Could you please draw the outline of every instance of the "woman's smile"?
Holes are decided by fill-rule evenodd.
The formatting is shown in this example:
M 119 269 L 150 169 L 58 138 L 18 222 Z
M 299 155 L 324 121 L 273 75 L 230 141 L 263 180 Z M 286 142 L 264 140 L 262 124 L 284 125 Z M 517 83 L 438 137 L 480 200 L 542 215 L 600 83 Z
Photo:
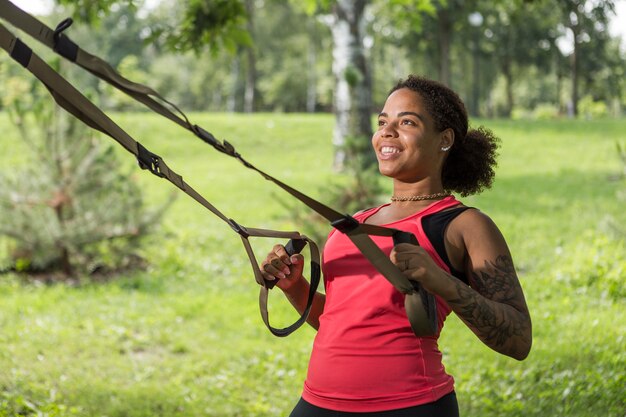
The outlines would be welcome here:
M 384 145 L 380 147 L 379 154 L 379 159 L 382 160 L 390 160 L 395 159 L 399 157 L 402 151 L 403 150 L 398 147 L 393 145 L 383 144 Z

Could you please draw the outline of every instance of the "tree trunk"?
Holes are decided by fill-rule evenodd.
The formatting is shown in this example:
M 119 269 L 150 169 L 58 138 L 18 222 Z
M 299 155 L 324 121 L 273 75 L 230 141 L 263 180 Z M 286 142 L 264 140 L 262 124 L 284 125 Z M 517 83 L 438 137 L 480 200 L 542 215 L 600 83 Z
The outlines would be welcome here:
M 317 79 L 316 75 L 317 53 L 316 44 L 317 40 L 317 36 L 313 35 L 309 40 L 309 45 L 307 57 L 308 70 L 307 75 L 307 90 L 306 111 L 313 114 L 316 110 L 317 96 Z M 310 31 L 315 33 L 315 27 Z
M 250 113 L 254 112 L 255 108 L 256 84 L 257 79 L 256 62 L 256 53 L 253 45 L 246 48 L 247 63 L 246 74 L 246 81 L 244 97 L 244 113 Z M 254 33 L 254 5 L 252 0 L 246 0 L 246 11 L 248 16 L 247 21 L 247 30 L 252 36 Z
M 452 32 L 452 22 L 450 21 L 449 10 L 442 8 L 437 11 L 438 19 L 438 30 L 439 34 L 438 38 L 439 52 L 440 55 L 439 60 L 439 81 L 448 86 L 451 84 L 450 71 L 450 47 Z
M 62 239 L 57 242 L 57 246 L 59 251 L 59 260 L 61 269 L 66 276 L 71 276 L 73 272 L 73 269 L 70 258 L 70 252 L 68 248 L 64 243 Z M 57 202 L 59 203 L 54 206 L 54 210 L 57 218 L 62 229 L 65 229 L 65 219 L 63 214 L 65 203 L 62 198 Z M 67 195 L 64 191 L 60 191 L 59 195 L 65 196 Z
M 570 57 L 571 79 L 571 112 L 570 116 L 574 117 L 578 116 L 578 68 L 579 42 L 579 33 L 577 25 L 573 25 L 569 28 L 572 30 L 574 39 L 573 46 L 573 51 Z
M 514 105 L 513 82 L 513 78 L 511 66 L 510 57 L 505 57 L 505 61 L 502 68 L 503 75 L 505 79 L 506 103 L 505 113 L 505 117 L 511 117 Z
M 227 110 L 230 112 L 237 112 L 237 93 L 239 85 L 239 76 L 240 58 L 238 53 L 235 57 L 234 55 L 231 65 L 230 72 L 232 87 L 230 90 L 230 94 L 227 101 Z
M 332 19 L 329 19 L 333 42 L 333 70 L 335 81 L 334 101 L 336 121 L 333 137 L 333 142 L 335 149 L 334 168 L 339 171 L 344 168 L 349 158 L 346 147 L 348 139 L 356 141 L 366 141 L 365 146 L 357 146 L 358 149 L 363 149 L 362 160 L 365 164 L 371 163 L 374 158 L 369 146 L 369 141 L 372 135 L 371 116 L 371 78 L 364 44 L 363 44 L 365 28 L 364 13 L 368 0 L 337 0 L 333 8 Z

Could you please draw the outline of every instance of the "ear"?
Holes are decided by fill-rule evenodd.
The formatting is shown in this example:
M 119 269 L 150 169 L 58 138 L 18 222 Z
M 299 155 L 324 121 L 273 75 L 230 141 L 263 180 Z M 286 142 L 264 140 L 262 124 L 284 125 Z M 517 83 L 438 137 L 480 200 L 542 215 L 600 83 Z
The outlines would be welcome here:
M 454 131 L 450 128 L 446 129 L 440 133 L 440 147 L 441 151 L 446 152 L 448 152 L 454 143 L 455 137 Z

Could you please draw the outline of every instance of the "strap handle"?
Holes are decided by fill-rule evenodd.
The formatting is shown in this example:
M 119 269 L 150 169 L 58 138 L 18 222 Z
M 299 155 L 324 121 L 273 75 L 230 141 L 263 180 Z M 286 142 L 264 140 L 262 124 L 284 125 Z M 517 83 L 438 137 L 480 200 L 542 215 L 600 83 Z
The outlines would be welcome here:
M 436 301 L 434 296 L 429 292 L 425 290 L 419 282 L 410 280 L 416 292 L 415 294 L 409 295 L 405 298 L 405 309 L 412 329 L 415 334 L 419 336 L 428 336 L 435 335 L 438 329 Z M 393 235 L 393 242 L 395 246 L 401 243 L 406 243 L 420 246 L 417 238 L 410 232 L 399 231 Z

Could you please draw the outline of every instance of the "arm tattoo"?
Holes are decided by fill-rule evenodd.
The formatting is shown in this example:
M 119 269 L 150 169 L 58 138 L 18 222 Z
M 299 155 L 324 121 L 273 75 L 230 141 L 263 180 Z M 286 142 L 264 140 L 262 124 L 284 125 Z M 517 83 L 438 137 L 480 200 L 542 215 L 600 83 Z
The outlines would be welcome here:
M 528 342 L 530 325 L 523 298 L 523 294 L 516 275 L 512 260 L 509 256 L 498 256 L 495 262 L 485 261 L 484 271 L 472 272 L 470 280 L 471 288 L 459 281 L 455 282 L 457 297 L 447 301 L 461 319 L 466 322 L 469 326 L 482 341 L 494 350 L 504 353 L 516 353 L 521 342 Z

